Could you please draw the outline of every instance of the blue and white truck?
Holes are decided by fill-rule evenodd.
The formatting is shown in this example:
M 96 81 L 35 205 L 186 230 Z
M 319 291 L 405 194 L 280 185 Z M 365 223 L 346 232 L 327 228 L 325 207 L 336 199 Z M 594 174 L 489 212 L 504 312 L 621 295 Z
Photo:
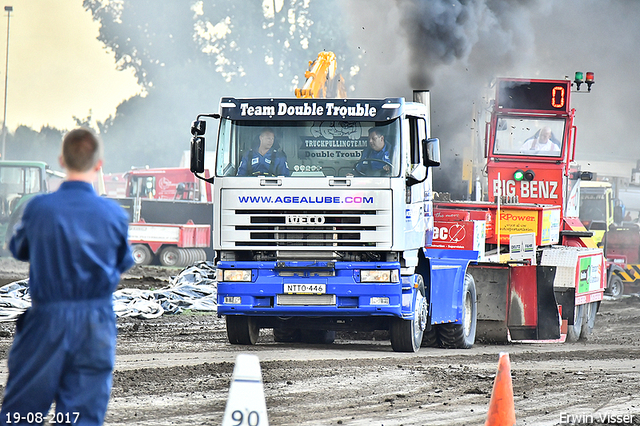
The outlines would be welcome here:
M 219 113 L 198 115 L 191 128 L 191 171 L 198 176 L 204 172 L 205 151 L 215 151 L 214 174 L 206 180 L 212 185 L 214 212 L 213 236 L 218 285 L 218 314 L 225 317 L 229 342 L 236 344 L 256 344 L 260 328 L 273 328 L 275 341 L 333 342 L 337 330 L 371 331 L 388 329 L 393 351 L 416 352 L 422 346 L 440 345 L 455 348 L 470 348 L 475 340 L 477 306 L 474 280 L 467 270 L 469 263 L 478 259 L 478 251 L 429 249 L 433 237 L 432 168 L 439 165 L 439 140 L 430 137 L 429 92 L 415 92 L 413 102 L 400 98 L 372 99 L 222 98 Z M 248 176 L 237 176 L 241 160 L 259 147 L 259 134 L 267 127 L 275 137 L 271 150 L 286 155 L 287 172 L 255 172 Z M 386 158 L 364 157 L 371 128 L 384 137 Z M 206 122 L 218 126 L 217 138 L 207 138 L 209 146 L 205 149 Z M 268 153 L 262 161 L 283 161 Z

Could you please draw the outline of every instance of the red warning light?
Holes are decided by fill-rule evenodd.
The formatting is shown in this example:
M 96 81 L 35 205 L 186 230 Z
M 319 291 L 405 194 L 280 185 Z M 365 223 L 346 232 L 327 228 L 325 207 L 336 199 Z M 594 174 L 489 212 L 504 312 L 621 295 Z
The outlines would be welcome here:
M 585 83 L 586 83 L 588 87 L 588 91 L 592 90 L 591 89 L 591 85 L 595 83 L 594 78 L 594 72 L 586 72 L 586 74 Z

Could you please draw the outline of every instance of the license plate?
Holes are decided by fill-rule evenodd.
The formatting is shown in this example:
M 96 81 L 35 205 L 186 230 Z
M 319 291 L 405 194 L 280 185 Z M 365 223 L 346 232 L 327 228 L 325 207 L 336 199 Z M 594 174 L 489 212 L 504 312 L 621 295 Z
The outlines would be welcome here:
M 284 284 L 284 293 L 289 294 L 326 294 L 326 284 Z

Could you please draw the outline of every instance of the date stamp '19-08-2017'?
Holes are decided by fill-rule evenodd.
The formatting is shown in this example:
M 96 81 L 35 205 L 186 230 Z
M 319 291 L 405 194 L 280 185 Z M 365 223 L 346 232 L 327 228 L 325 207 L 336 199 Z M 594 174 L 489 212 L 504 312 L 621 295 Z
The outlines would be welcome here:
M 76 424 L 79 419 L 80 413 L 78 412 L 65 413 L 61 412 L 50 412 L 48 415 L 40 412 L 28 413 L 22 413 L 16 412 L 14 413 L 5 413 L 6 418 L 2 420 L 7 424 L 32 424 L 37 425 L 42 424 L 45 420 L 50 424 L 60 424 L 67 425 Z

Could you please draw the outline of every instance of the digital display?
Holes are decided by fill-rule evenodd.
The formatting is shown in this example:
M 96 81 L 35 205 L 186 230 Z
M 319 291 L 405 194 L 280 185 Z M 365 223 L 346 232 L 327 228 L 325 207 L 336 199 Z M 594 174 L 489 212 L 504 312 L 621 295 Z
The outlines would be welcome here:
M 557 112 L 569 112 L 569 95 L 572 82 L 563 80 L 553 81 L 511 80 L 500 80 L 498 84 L 496 104 L 498 108 L 520 110 L 550 111 Z

